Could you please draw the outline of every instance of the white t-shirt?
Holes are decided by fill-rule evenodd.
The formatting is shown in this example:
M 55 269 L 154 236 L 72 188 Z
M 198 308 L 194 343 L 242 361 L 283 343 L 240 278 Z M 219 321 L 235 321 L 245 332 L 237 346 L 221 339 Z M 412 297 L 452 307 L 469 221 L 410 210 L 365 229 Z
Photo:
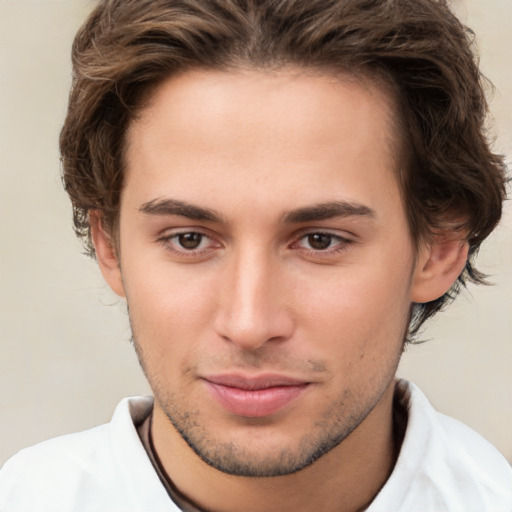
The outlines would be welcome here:
M 161 482 L 141 442 L 136 428 L 151 412 L 152 400 L 149 396 L 123 399 L 118 406 L 110 423 L 80 433 L 62 436 L 23 450 L 7 462 L 0 471 L 0 511 L 5 512 L 106 512 L 127 511 L 176 512 L 180 510 L 172 501 Z M 512 512 L 512 469 L 500 453 L 479 435 L 460 422 L 436 412 L 419 389 L 406 381 L 399 381 L 398 385 L 408 410 L 407 430 L 394 471 L 366 512 Z

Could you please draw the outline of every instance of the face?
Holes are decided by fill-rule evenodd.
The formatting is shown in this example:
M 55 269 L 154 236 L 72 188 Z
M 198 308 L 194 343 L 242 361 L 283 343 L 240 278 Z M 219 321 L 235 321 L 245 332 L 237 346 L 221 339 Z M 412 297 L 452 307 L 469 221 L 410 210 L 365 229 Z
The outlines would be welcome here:
M 120 265 L 107 278 L 116 292 L 126 295 L 134 340 L 142 364 L 156 397 L 156 410 L 207 463 L 230 474 L 267 476 L 291 473 L 307 465 L 343 441 L 379 403 L 392 384 L 403 343 L 414 286 L 416 256 L 410 236 L 398 185 L 390 99 L 372 84 L 289 69 L 274 73 L 193 71 L 163 83 L 127 133 L 126 179 L 121 201 L 119 232 Z

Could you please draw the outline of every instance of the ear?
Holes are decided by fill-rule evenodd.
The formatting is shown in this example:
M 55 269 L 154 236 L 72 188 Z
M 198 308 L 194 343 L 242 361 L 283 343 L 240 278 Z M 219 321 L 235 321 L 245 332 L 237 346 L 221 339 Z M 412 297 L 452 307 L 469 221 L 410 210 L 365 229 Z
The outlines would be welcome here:
M 424 303 L 432 301 L 440 297 L 448 291 L 463 270 L 467 260 L 469 247 L 467 242 L 456 236 L 452 233 L 434 235 L 430 241 L 422 246 L 419 252 L 413 278 L 411 301 L 418 303 Z
M 92 238 L 98 263 L 103 276 L 107 283 L 114 292 L 121 297 L 125 297 L 125 294 L 120 265 L 116 250 L 113 243 L 111 235 L 107 233 L 104 227 L 102 214 L 97 210 L 89 212 L 89 219 Z

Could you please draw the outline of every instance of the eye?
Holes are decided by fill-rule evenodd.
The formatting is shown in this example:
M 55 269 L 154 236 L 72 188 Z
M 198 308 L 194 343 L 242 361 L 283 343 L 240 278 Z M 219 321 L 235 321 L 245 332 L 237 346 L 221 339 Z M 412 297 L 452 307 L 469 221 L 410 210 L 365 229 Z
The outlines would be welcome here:
M 334 254 L 346 249 L 352 242 L 352 240 L 329 232 L 311 232 L 313 233 L 308 233 L 301 237 L 296 244 L 297 247 L 307 252 L 315 254 L 326 254 L 324 255 Z
M 333 242 L 335 238 L 334 236 L 326 233 L 314 233 L 306 236 L 305 238 L 309 247 L 315 250 L 325 250 L 329 248 Z
M 187 250 L 192 250 L 196 249 L 200 247 L 204 237 L 201 233 L 193 232 L 188 233 L 184 233 L 175 235 L 176 242 L 183 248 Z
M 219 247 L 219 244 L 214 241 L 211 237 L 203 233 L 194 231 L 183 231 L 168 234 L 160 238 L 159 241 L 167 250 L 180 256 L 205 256 L 212 250 Z

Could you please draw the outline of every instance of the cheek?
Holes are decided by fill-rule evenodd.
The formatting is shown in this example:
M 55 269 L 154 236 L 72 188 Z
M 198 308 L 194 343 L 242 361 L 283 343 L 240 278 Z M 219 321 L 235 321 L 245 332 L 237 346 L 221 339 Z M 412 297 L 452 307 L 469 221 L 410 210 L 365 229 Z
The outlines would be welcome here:
M 409 296 L 410 286 L 408 275 L 404 276 L 403 270 L 410 266 L 410 261 L 404 261 L 401 270 L 397 271 L 386 265 L 377 265 L 361 266 L 357 271 L 353 268 L 330 277 L 320 284 L 309 286 L 303 295 L 304 299 L 302 309 L 310 331 L 322 331 L 321 339 L 343 345 L 343 350 L 352 354 L 357 358 L 370 351 L 395 351 L 401 344 L 408 317 L 410 302 Z
M 212 281 L 212 273 L 201 273 L 192 265 L 177 265 L 167 261 L 163 258 L 144 258 L 140 252 L 133 261 L 127 261 L 123 266 L 124 283 L 134 309 L 140 312 L 144 311 L 147 319 L 151 318 L 158 323 L 179 322 L 186 323 L 188 319 L 195 318 L 199 321 L 203 315 L 205 307 L 210 303 L 216 285 Z
M 134 337 L 145 351 L 145 357 L 151 357 L 157 364 L 165 358 L 167 362 L 183 358 L 195 350 L 211 323 L 214 310 L 215 285 L 207 280 L 191 279 L 186 270 L 181 271 L 165 264 L 160 265 L 154 263 L 146 265 L 128 265 L 123 270 L 126 277 L 125 286 L 131 325 Z

